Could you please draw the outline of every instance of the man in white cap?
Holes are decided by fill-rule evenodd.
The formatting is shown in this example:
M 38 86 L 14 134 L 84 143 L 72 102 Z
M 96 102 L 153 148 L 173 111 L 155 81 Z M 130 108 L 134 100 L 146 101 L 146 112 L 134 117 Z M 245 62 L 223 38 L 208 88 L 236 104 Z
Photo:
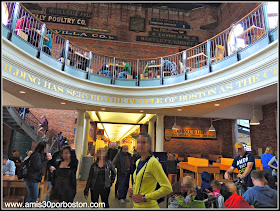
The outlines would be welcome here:
M 236 176 L 239 178 L 244 180 L 244 186 L 242 186 L 246 188 L 248 187 L 252 187 L 254 186 L 252 182 L 251 175 L 251 171 L 256 169 L 255 164 L 255 159 L 253 154 L 245 151 L 244 148 L 243 144 L 239 142 L 238 141 L 235 145 L 236 152 L 239 154 L 234 160 L 231 167 L 225 172 L 225 179 L 231 179 L 231 177 L 230 173 L 231 175 L 236 167 L 240 173 Z

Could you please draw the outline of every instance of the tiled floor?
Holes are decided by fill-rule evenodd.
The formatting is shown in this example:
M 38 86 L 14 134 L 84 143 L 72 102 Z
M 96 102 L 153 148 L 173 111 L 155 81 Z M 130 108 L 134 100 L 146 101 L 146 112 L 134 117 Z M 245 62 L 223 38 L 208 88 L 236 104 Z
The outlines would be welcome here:
M 118 199 L 115 198 L 115 184 L 113 184 L 111 188 L 109 199 L 109 204 L 110 208 L 132 208 L 133 206 L 132 200 L 127 195 L 127 199 L 131 202 L 127 202 L 124 204 L 119 203 Z M 87 202 L 89 206 L 90 201 L 91 202 L 90 198 L 90 194 L 87 200 L 85 200 L 83 193 L 86 183 L 86 181 L 78 181 L 77 184 L 77 193 L 75 197 L 74 202 L 78 201 L 79 202 Z M 45 183 L 45 187 L 43 195 L 43 199 L 47 198 L 46 197 L 47 183 Z M 162 208 L 166 208 L 166 201 L 160 203 L 160 207 Z M 130 187 L 132 187 L 131 183 L 131 179 L 130 182 Z M 100 200 L 101 203 L 101 197 L 99 200 Z M 116 183 L 116 180 L 115 181 Z

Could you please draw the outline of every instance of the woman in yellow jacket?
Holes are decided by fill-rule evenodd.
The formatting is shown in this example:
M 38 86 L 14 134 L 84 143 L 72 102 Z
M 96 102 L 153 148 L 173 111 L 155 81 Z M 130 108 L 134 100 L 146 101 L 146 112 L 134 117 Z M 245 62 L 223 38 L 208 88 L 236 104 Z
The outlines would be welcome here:
M 133 188 L 129 190 L 129 194 L 131 198 L 132 196 L 133 202 L 133 208 L 160 208 L 157 202 L 157 200 L 171 193 L 172 193 L 172 187 L 159 161 L 152 155 L 151 148 L 151 137 L 146 133 L 140 133 L 137 139 L 137 151 L 142 157 L 136 162 L 136 169 L 133 175 Z M 160 188 L 156 190 L 157 183 L 159 183 Z

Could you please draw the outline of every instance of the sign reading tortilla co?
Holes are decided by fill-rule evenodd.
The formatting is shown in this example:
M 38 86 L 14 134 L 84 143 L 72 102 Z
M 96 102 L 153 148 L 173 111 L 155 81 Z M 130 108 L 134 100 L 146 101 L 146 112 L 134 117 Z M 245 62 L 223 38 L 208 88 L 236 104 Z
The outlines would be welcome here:
M 202 139 L 216 139 L 216 131 L 208 131 L 193 129 L 185 129 L 179 130 L 165 129 L 165 138 L 166 140 L 170 140 L 172 138 L 185 138 Z

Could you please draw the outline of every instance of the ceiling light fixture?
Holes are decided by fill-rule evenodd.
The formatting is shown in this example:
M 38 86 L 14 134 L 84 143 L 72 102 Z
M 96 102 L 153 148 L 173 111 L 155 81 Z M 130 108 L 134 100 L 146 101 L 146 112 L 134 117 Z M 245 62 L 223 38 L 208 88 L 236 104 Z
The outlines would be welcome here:
M 182 109 L 177 109 L 178 111 L 182 111 Z
M 172 130 L 178 130 L 178 126 L 176 124 L 176 115 L 175 118 L 175 122 L 173 126 L 172 125 Z
M 139 111 L 142 113 L 145 111 L 141 110 Z
M 22 92 L 22 94 L 26 92 L 24 91 L 20 91 L 21 94 Z
M 101 108 L 101 110 L 105 110 L 105 108 Z
M 255 112 L 254 108 L 254 104 L 253 107 L 253 117 L 250 121 L 250 125 L 260 125 L 260 123 L 256 117 L 255 118 L 255 114 L 254 110 Z
M 211 125 L 208 131 L 216 131 L 214 127 L 213 126 L 212 122 L 213 122 L 211 117 Z
M 65 102 L 61 102 L 61 104 L 67 104 Z
M 220 104 L 214 104 L 214 106 L 220 106 Z

